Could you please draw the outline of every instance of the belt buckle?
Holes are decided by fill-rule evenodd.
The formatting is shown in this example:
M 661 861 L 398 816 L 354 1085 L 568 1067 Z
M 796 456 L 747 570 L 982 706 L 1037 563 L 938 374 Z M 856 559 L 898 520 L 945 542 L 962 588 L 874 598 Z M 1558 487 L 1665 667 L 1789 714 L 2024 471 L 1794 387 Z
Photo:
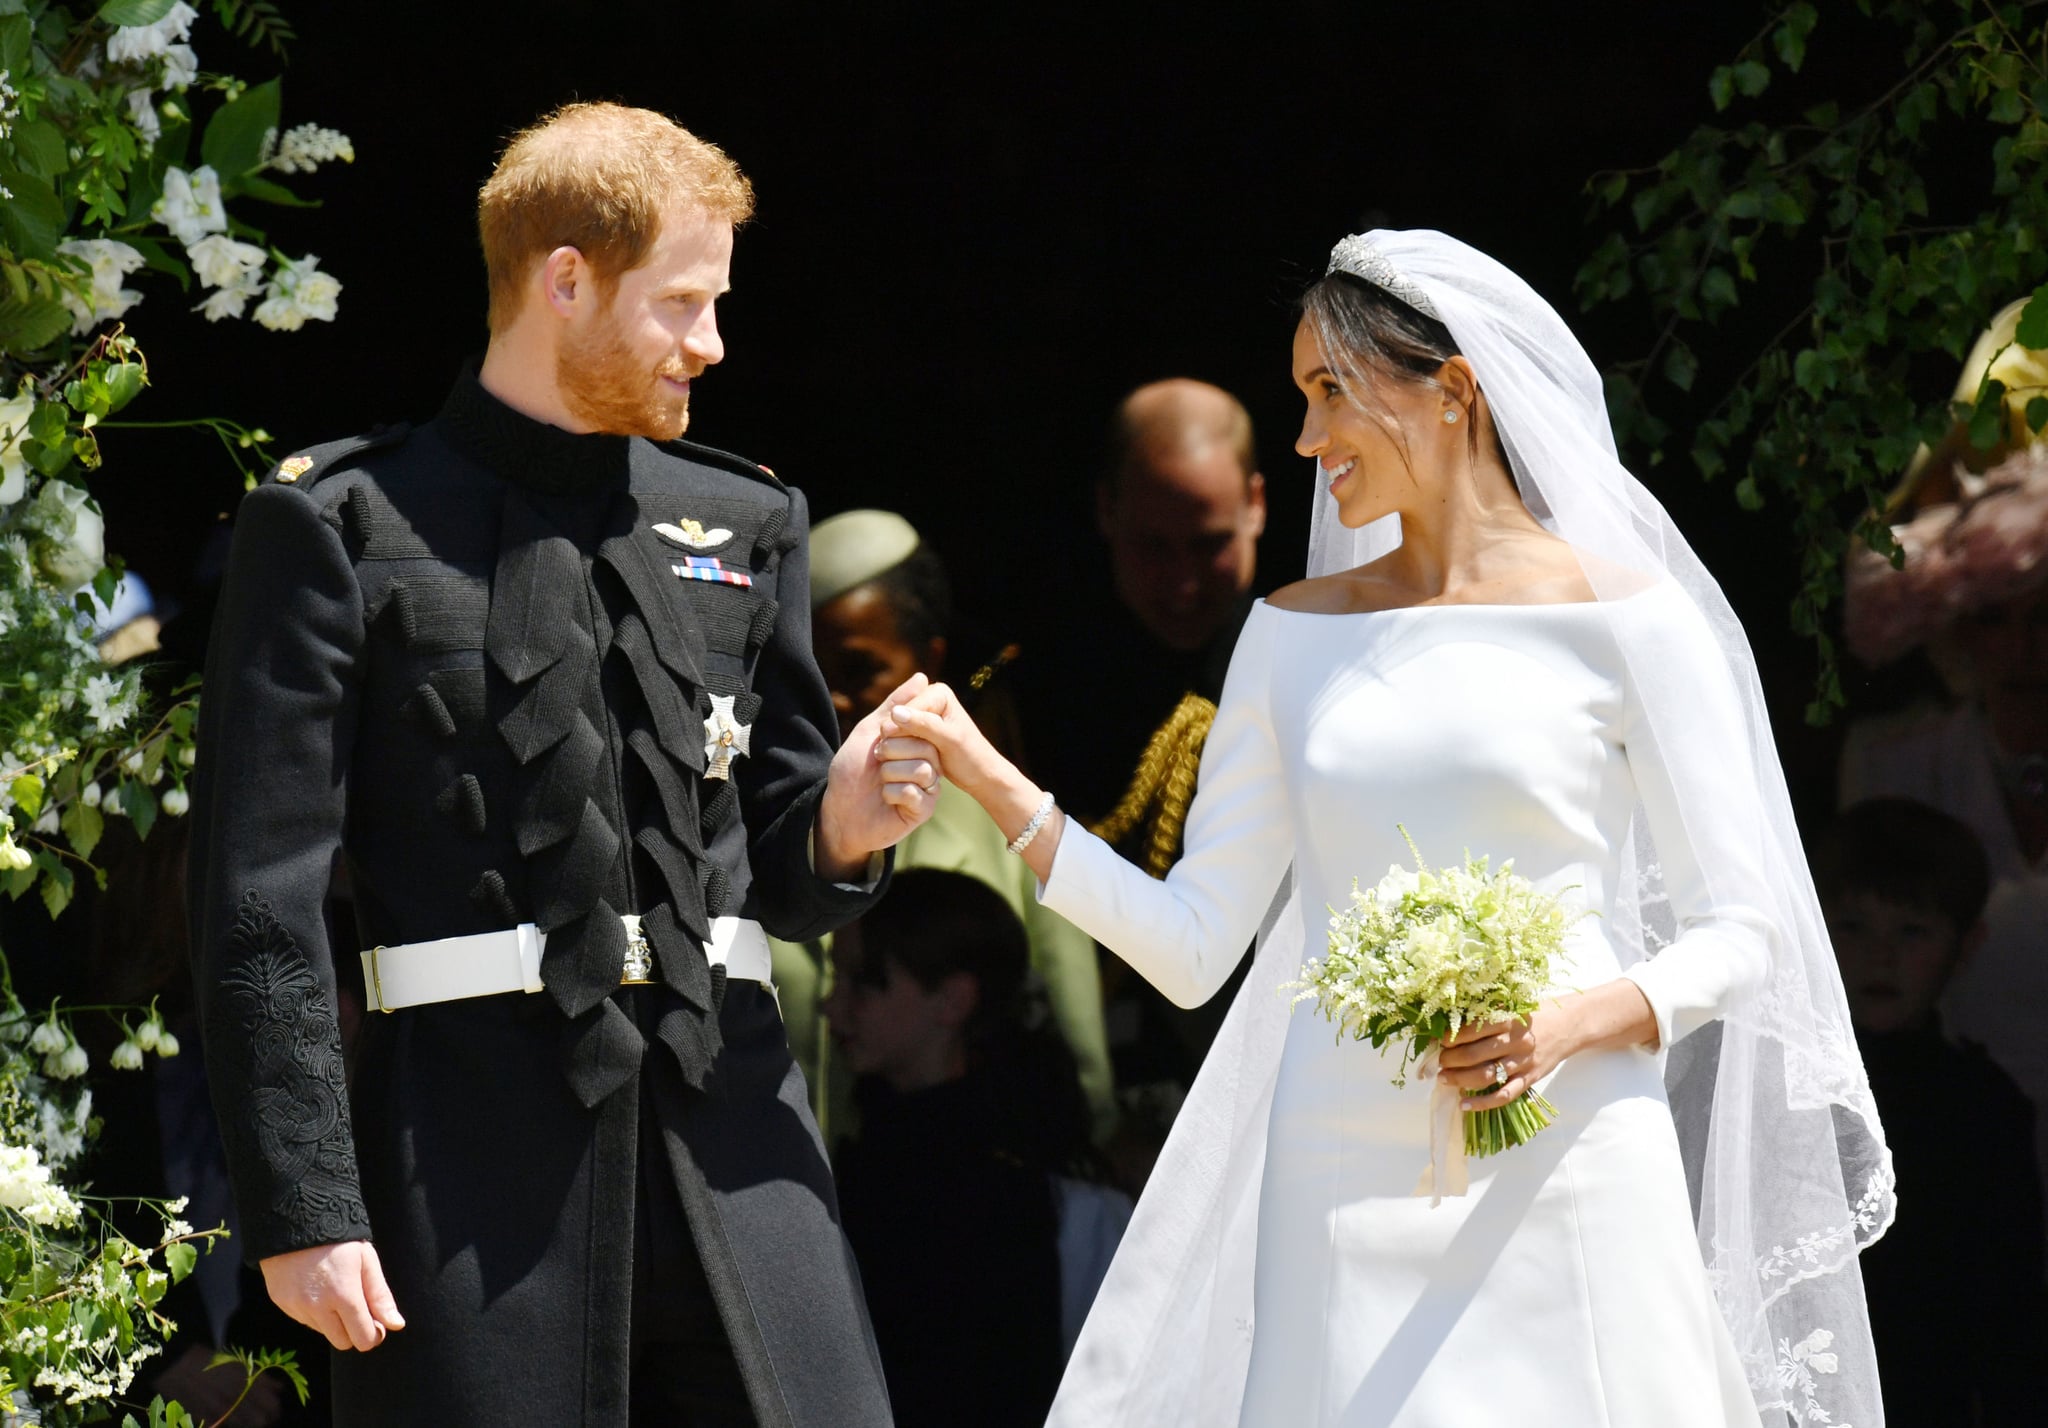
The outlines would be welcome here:
M 652 985 L 654 968 L 651 949 L 641 929 L 641 918 L 637 915 L 620 915 L 627 937 L 627 947 L 620 982 L 620 986 Z

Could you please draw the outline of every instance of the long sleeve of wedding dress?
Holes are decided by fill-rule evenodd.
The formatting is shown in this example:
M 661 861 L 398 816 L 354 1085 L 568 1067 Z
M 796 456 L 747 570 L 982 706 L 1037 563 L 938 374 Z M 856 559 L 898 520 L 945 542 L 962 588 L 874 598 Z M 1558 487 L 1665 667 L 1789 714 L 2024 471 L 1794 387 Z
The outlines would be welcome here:
M 1611 604 L 1616 620 L 1655 620 L 1655 635 L 1670 665 L 1690 671 L 1689 698 L 1680 709 L 1658 711 L 1661 742 L 1639 697 L 1632 689 L 1623 704 L 1620 737 L 1661 866 L 1678 934 L 1668 947 L 1622 971 L 1642 989 L 1656 1017 L 1660 1046 L 1667 1048 L 1762 986 L 1768 974 L 1773 923 L 1760 909 L 1773 904 L 1759 856 L 1766 845 L 1763 812 L 1750 780 L 1741 776 L 1746 742 L 1741 704 L 1719 648 L 1703 618 L 1688 601 L 1651 594 Z
M 1227 980 L 1254 936 L 1292 856 L 1286 778 L 1270 718 L 1270 645 L 1254 636 L 1237 645 L 1201 761 L 1199 786 L 1184 832 L 1184 855 L 1163 882 L 1152 879 L 1071 819 L 1066 825 L 1040 900 L 1102 941 L 1176 1004 L 1189 1008 L 1207 1002 Z

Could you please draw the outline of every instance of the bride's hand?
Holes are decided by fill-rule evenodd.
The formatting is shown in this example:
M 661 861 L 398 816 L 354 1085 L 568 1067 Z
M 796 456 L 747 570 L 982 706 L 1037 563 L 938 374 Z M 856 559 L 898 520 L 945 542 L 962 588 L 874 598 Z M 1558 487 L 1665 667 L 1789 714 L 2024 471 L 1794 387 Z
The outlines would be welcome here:
M 1050 877 L 1052 862 L 1063 835 L 1064 815 L 1051 805 L 1043 791 L 991 746 L 948 686 L 935 683 L 912 698 L 888 706 L 884 729 L 925 741 L 937 749 L 943 776 L 981 804 L 1006 840 L 1013 840 L 1034 829 L 1020 856 L 1042 882 Z
M 981 802 L 985 791 L 1006 772 L 1015 772 L 1010 763 L 992 747 L 948 684 L 933 683 L 911 698 L 886 705 L 883 714 L 884 733 L 895 732 L 930 743 L 938 749 L 943 776 Z
M 1485 1091 L 1466 1100 L 1463 1109 L 1476 1112 L 1507 1105 L 1542 1080 L 1571 1056 L 1588 1051 L 1657 1045 L 1657 1020 L 1645 995 L 1634 981 L 1619 977 L 1602 985 L 1543 1003 L 1526 1023 L 1510 1020 L 1468 1026 L 1446 1041 L 1439 1057 L 1440 1074 L 1445 1083 L 1465 1091 Z
M 1486 1092 L 1469 1096 L 1462 1105 L 1465 1111 L 1475 1112 L 1509 1104 L 1554 1070 L 1565 1057 L 1557 1024 L 1564 1013 L 1555 1003 L 1545 1003 L 1524 1022 L 1514 1019 L 1469 1025 L 1445 1042 L 1439 1057 L 1439 1077 L 1447 1084 L 1465 1092 Z

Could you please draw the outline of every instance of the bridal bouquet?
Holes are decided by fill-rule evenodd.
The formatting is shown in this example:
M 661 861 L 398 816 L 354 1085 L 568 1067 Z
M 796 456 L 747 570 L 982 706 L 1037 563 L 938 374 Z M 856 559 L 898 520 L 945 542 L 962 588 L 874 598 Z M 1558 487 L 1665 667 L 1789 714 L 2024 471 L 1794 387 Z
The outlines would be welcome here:
M 1383 1050 L 1391 1041 L 1403 1047 L 1394 1085 L 1404 1087 L 1411 1064 L 1433 1077 L 1442 1042 L 1469 1024 L 1526 1017 L 1536 1010 L 1575 915 L 1513 871 L 1512 859 L 1492 870 L 1488 859 L 1467 857 L 1464 867 L 1429 868 L 1402 827 L 1417 869 L 1391 868 L 1373 889 L 1354 887 L 1348 909 L 1332 910 L 1327 957 L 1309 959 L 1300 980 L 1286 984 L 1295 1005 L 1312 999 L 1339 1031 Z M 1556 1109 L 1531 1087 L 1509 1105 L 1464 1115 L 1464 1154 L 1483 1157 L 1526 1142 L 1551 1122 Z M 1439 1193 L 1462 1193 L 1462 1184 L 1440 1187 Z M 1455 1110 L 1457 1098 L 1442 1096 L 1446 1110 Z

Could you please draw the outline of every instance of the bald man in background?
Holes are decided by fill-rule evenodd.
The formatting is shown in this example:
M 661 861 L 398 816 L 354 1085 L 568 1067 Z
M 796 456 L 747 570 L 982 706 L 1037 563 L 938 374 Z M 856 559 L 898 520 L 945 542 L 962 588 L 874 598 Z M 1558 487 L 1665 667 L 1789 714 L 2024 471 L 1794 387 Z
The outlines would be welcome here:
M 1258 542 L 1266 521 L 1265 483 L 1257 468 L 1251 419 L 1236 397 L 1206 382 L 1178 377 L 1141 386 L 1122 401 L 1111 426 L 1108 455 L 1095 489 L 1096 524 L 1106 546 L 1108 587 L 1084 624 L 1031 646 L 1017 670 L 1033 773 L 1076 815 L 1161 877 L 1178 855 L 1180 818 L 1236 639 L 1254 600 Z M 1111 958 L 1103 967 L 1118 1085 L 1164 1080 L 1188 1084 L 1230 998 L 1220 994 L 1208 1008 L 1181 1013 Z M 1081 689 L 1103 692 L 1088 704 L 1085 735 L 1075 727 L 1075 693 Z

